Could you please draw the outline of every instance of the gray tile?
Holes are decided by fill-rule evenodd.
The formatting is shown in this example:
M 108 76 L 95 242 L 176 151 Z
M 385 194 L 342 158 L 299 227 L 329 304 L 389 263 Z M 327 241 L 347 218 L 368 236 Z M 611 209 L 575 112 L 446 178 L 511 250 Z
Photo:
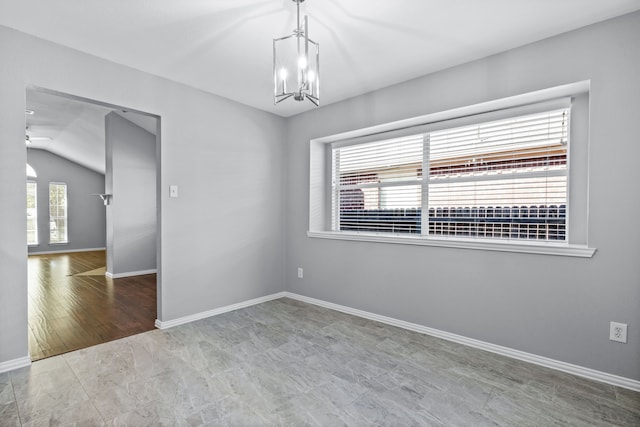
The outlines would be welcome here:
M 92 401 L 102 416 L 106 419 L 115 419 L 119 413 L 134 411 L 140 407 L 146 407 L 151 403 L 155 403 L 159 405 L 171 407 L 175 401 L 181 379 L 177 376 L 168 373 L 149 378 L 140 378 L 135 381 L 87 391 Z
M 338 377 L 332 376 L 331 380 L 315 388 L 314 391 L 315 395 L 329 402 L 337 408 L 344 408 L 352 404 L 354 401 L 368 392 L 371 389 L 361 383 L 347 381 Z
M 93 395 L 99 393 L 101 390 L 130 383 L 137 379 L 135 367 L 128 364 L 123 360 L 115 355 L 110 362 L 100 366 L 96 366 L 95 371 L 91 371 L 91 363 L 79 365 L 75 365 L 73 369 L 79 381 L 89 394 Z
M 174 426 L 179 423 L 170 408 L 160 405 L 154 402 L 146 405 L 138 407 L 131 411 L 122 413 L 111 419 L 106 422 L 106 426 L 124 426 L 139 427 Z
M 222 416 L 217 403 L 210 403 L 203 406 L 187 411 L 185 407 L 178 409 L 174 409 L 174 412 L 177 426 L 189 426 L 222 425 Z
M 9 374 L 16 398 L 20 399 L 35 395 L 42 392 L 46 392 L 54 389 L 59 386 L 67 385 L 77 380 L 73 374 L 69 366 L 61 356 L 58 356 L 34 362 L 30 366 L 11 371 Z
M 17 405 L 14 401 L 10 403 L 0 403 L 0 427 L 20 427 L 21 425 Z
M 480 411 L 482 415 L 499 425 L 504 426 L 584 426 L 589 425 L 575 417 L 576 413 L 572 411 L 562 410 L 548 401 L 541 401 L 518 392 L 509 392 L 492 395 L 487 402 L 484 408 Z
M 552 400 L 553 404 L 560 408 L 561 413 L 576 413 L 575 417 L 587 423 L 591 420 L 599 420 L 603 425 L 620 426 L 640 426 L 640 413 L 629 408 L 617 404 L 615 401 L 608 398 L 595 396 L 591 397 L 580 388 L 571 388 L 561 383 L 553 395 Z
M 211 386 L 213 391 L 212 399 L 218 401 L 229 399 L 237 400 L 246 404 L 254 408 L 264 406 L 265 400 L 262 396 L 249 376 L 241 368 L 234 368 L 215 375 L 211 379 Z
M 616 400 L 619 405 L 635 413 L 640 414 L 640 393 L 626 389 L 622 388 L 616 388 L 615 391 L 616 396 Z
M 331 373 L 326 370 L 318 369 L 310 369 L 303 359 L 298 358 L 282 351 L 278 348 L 269 350 L 255 356 L 247 361 L 247 366 L 244 371 L 251 375 L 253 369 L 258 368 L 264 372 L 279 376 L 281 381 L 287 382 L 293 391 L 303 393 L 311 389 L 327 382 L 332 378 Z
M 347 426 L 406 425 L 487 426 L 570 425 L 640 426 L 640 393 L 633 392 L 387 325 L 285 298 L 164 330 L 157 330 L 44 360 L 7 374 L 0 374 L 0 426 L 39 425 L 91 425 L 254 426 L 272 425 Z
M 238 426 L 260 426 L 273 425 L 269 421 L 269 419 L 259 414 L 254 406 L 244 401 L 229 397 L 219 401 L 216 405 L 216 411 L 219 416 L 218 420 L 214 420 L 213 424 L 207 423 L 210 425 Z
M 15 402 L 15 396 L 13 390 L 13 386 L 10 378 L 9 373 L 0 373 L 0 405 L 9 404 Z
M 355 400 L 353 404 L 349 405 L 346 410 L 353 418 L 366 420 L 369 425 L 396 426 L 411 426 L 415 425 L 430 426 L 446 425 L 429 413 L 424 409 L 411 407 L 411 405 L 407 405 L 398 397 L 387 394 L 366 394 Z
M 298 395 L 287 401 L 273 412 L 273 418 L 275 418 L 275 424 L 296 426 L 300 425 L 321 426 L 342 426 L 355 425 L 357 421 L 347 412 L 336 407 L 319 395 L 313 392 Z
M 63 392 L 45 401 L 40 401 L 34 406 L 30 400 L 18 406 L 23 426 L 79 425 L 86 426 L 99 426 L 104 425 L 104 420 L 96 409 L 89 400 L 78 391 L 72 391 L 71 393 Z
M 115 418 L 122 413 L 126 413 L 137 410 L 138 402 L 136 398 L 132 396 L 126 383 L 120 386 L 114 385 L 105 388 L 101 391 L 95 391 L 91 396 L 92 403 L 105 420 L 110 420 Z
M 427 364 L 421 364 L 414 362 L 410 359 L 399 359 L 398 364 L 385 375 L 387 377 L 398 384 L 405 382 L 423 382 L 438 389 L 446 389 L 452 382 L 456 382 L 458 378 L 444 371 Z
M 199 369 L 205 370 L 213 374 L 227 370 L 236 367 L 250 354 L 254 351 L 261 351 L 260 348 L 249 349 L 252 343 L 248 341 L 227 350 L 221 349 L 209 343 L 205 342 L 201 343 L 201 352 L 202 360 L 198 360 L 198 364 L 193 361 L 189 361 L 191 365 Z M 248 352 L 243 354 L 243 349 Z
M 278 350 L 302 362 L 307 357 L 312 356 L 323 350 L 322 348 L 315 345 L 313 341 L 309 340 L 298 335 L 289 334 L 287 342 L 277 347 Z
M 447 392 L 437 391 L 435 389 L 427 390 L 424 391 L 424 397 L 420 400 L 420 405 L 441 423 L 448 426 L 493 426 L 498 425 L 495 421 L 482 413 L 482 405 L 478 406 L 474 398 L 468 400 L 465 394 L 458 395 Z
M 274 406 L 278 406 L 284 402 L 310 389 L 302 386 L 291 376 L 281 372 L 258 367 L 251 367 L 246 370 L 250 382 L 257 392 L 260 397 L 260 405 L 265 407 L 268 410 L 273 409 Z
M 348 365 L 353 359 L 351 356 L 332 351 L 333 352 L 320 352 L 316 355 L 305 358 L 304 362 L 308 369 L 320 372 L 326 372 L 347 382 L 355 384 L 359 384 L 370 390 L 375 390 L 384 388 L 375 379 L 371 378 L 371 373 L 367 372 L 363 373 L 354 369 Z
M 253 325 L 256 321 L 252 316 L 247 315 L 243 315 L 244 310 L 235 311 L 226 313 L 207 319 L 207 323 L 215 326 L 216 328 L 230 330 L 236 330 L 245 327 Z
M 12 371 L 10 374 L 12 387 L 23 422 L 30 419 L 36 415 L 40 415 L 50 409 L 61 406 L 67 406 L 75 403 L 79 400 L 84 400 L 88 399 L 78 380 L 71 369 L 62 357 L 58 356 L 34 362 L 31 366 Z

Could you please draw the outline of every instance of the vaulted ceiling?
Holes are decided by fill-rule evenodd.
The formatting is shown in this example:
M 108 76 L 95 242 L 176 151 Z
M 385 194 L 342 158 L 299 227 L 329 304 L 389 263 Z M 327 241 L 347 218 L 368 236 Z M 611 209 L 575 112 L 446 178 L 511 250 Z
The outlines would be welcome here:
M 103 58 L 195 87 L 285 117 L 315 108 L 311 103 L 289 100 L 273 106 L 272 39 L 289 34 L 295 26 L 295 3 L 290 0 L 139 0 L 132 1 L 76 0 L 0 0 L 0 24 Z M 302 3 L 302 13 L 309 15 L 309 34 L 320 45 L 321 67 L 321 105 L 327 105 L 354 96 L 549 37 L 600 21 L 640 9 L 639 0 L 307 0 Z
M 113 111 L 122 117 L 141 127 L 152 134 L 156 135 L 156 118 L 138 113 L 97 104 L 29 88 L 26 94 L 26 109 L 34 114 L 26 114 L 26 133 L 32 142 L 28 145 L 30 149 L 42 149 L 53 153 L 100 173 L 105 174 L 105 116 Z

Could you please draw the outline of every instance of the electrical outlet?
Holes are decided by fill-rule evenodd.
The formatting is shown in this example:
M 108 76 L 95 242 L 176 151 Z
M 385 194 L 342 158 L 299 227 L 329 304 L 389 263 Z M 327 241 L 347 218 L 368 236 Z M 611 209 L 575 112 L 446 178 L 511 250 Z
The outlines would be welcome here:
M 303 278 L 303 268 L 299 267 L 297 273 L 298 278 Z
M 610 322 L 610 340 L 625 343 L 627 342 L 627 324 L 620 323 L 614 322 Z

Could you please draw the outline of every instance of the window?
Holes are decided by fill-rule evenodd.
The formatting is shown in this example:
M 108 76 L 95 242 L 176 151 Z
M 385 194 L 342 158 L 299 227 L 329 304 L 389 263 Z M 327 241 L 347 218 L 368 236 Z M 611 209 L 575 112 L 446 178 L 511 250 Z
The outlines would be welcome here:
M 64 183 L 50 183 L 49 188 L 49 212 L 50 234 L 49 242 L 53 244 L 60 243 L 67 243 L 67 185 Z
M 37 174 L 33 167 L 31 166 L 27 163 L 26 166 L 26 174 L 28 178 L 37 178 Z
M 333 231 L 366 231 L 480 238 L 554 240 L 566 240 L 567 162 L 569 107 L 553 110 L 398 138 L 332 148 Z M 428 176 L 423 179 L 423 170 L 429 170 Z
M 566 237 L 567 183 L 567 161 L 569 118 L 570 108 L 561 109 L 436 132 L 430 134 L 428 202 L 429 214 L 429 234 L 433 235 L 515 239 L 555 240 L 565 241 Z
M 27 181 L 26 185 L 27 199 L 27 245 L 38 245 L 37 215 L 37 183 L 33 181 Z
M 587 246 L 588 188 L 588 81 L 415 118 L 317 139 L 311 141 L 309 236 L 313 237 L 539 253 L 591 257 L 596 250 Z
M 332 148 L 332 231 L 365 231 L 399 233 L 421 233 L 421 210 L 423 153 L 425 137 L 421 134 L 407 137 Z

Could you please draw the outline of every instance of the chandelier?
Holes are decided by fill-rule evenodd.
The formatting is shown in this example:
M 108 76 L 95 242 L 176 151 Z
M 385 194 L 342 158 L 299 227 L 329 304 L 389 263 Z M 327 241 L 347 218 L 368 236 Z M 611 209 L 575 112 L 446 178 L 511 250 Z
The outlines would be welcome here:
M 308 38 L 308 20 L 306 15 L 302 24 L 300 18 L 300 4 L 306 0 L 291 0 L 296 3 L 297 13 L 297 26 L 290 35 L 279 38 L 273 40 L 273 68 L 274 90 L 274 105 L 290 97 L 297 101 L 307 99 L 317 106 L 319 105 L 319 44 Z

